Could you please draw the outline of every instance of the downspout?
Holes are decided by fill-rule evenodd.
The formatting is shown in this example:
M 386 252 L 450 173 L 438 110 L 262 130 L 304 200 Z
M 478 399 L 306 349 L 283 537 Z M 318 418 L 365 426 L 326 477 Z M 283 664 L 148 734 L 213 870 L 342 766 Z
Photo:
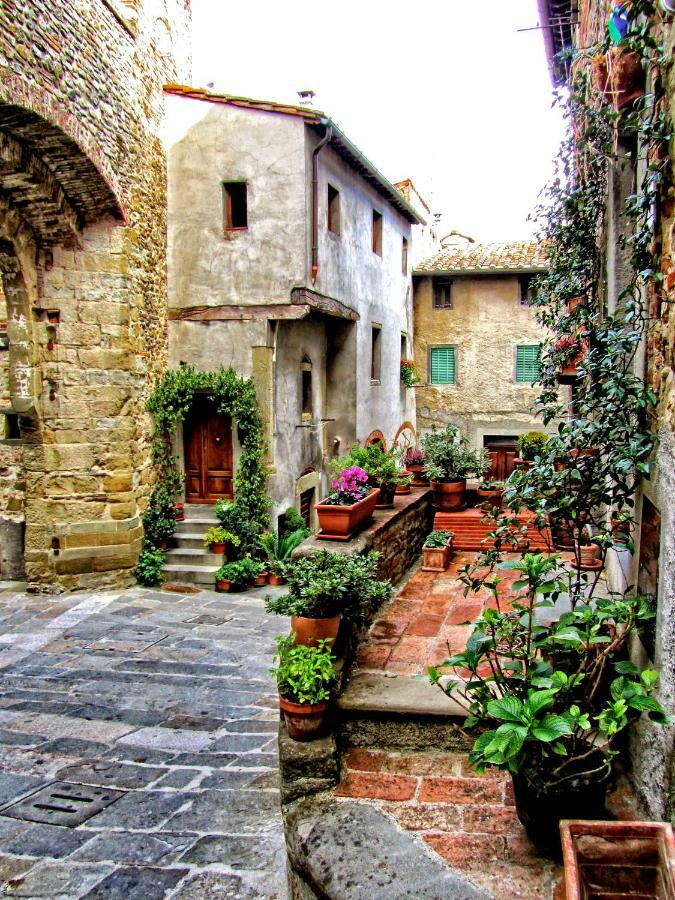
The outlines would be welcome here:
M 313 151 L 312 158 L 312 222 L 311 220 L 312 234 L 311 265 L 311 280 L 314 285 L 318 274 L 319 267 L 318 260 L 318 156 L 322 148 L 331 140 L 333 132 L 332 126 L 328 124 L 324 136 Z

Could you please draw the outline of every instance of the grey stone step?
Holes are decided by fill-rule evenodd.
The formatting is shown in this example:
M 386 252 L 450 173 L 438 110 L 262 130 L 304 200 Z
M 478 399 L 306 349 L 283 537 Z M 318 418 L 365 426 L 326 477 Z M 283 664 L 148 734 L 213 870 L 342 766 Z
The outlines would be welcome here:
M 223 554 L 210 553 L 201 548 L 174 548 L 166 551 L 166 558 L 168 563 L 181 565 L 214 566 L 218 567 L 222 565 L 224 559 Z
M 162 568 L 167 581 L 182 583 L 210 585 L 212 588 L 215 582 L 214 575 L 218 567 L 213 567 L 205 565 L 201 566 L 196 565 L 188 566 L 168 563 Z
M 440 689 L 430 683 L 426 677 L 410 676 L 393 676 L 366 672 L 353 675 L 338 701 L 339 708 L 347 712 L 361 712 L 366 711 L 387 712 L 406 715 L 430 715 L 448 717 L 466 717 L 466 713 L 458 703 L 444 695 Z
M 184 548 L 186 549 L 205 550 L 203 542 L 204 534 L 196 532 L 191 532 L 189 533 L 176 533 L 173 538 L 173 546 L 180 549 Z
M 216 521 L 215 511 L 215 505 L 207 504 L 195 504 L 187 503 L 184 505 L 185 519 L 187 521 L 191 521 L 204 519 Z
M 176 534 L 198 534 L 202 536 L 212 527 L 220 523 L 215 519 L 193 519 L 176 522 Z

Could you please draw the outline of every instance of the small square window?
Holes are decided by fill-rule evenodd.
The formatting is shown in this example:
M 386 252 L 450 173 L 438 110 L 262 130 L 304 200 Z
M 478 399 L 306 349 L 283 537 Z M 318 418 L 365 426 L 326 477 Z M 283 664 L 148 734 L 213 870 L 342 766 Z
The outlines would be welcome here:
M 455 347 L 449 346 L 431 348 L 429 357 L 430 384 L 456 384 L 456 358 Z
M 327 188 L 327 227 L 329 232 L 338 235 L 341 233 L 340 224 L 340 192 L 329 184 Z
M 453 309 L 452 298 L 452 281 L 449 279 L 434 279 L 433 286 L 433 309 Z
M 402 237 L 402 273 L 404 276 L 408 274 L 408 241 L 406 237 Z
M 381 370 L 381 332 L 382 330 L 380 325 L 371 325 L 371 381 L 375 381 L 379 382 Z
M 248 228 L 247 209 L 247 186 L 246 182 L 225 182 L 224 187 L 225 215 L 225 227 L 227 231 L 240 230 L 244 230 Z
M 536 292 L 534 288 L 534 280 L 533 276 L 519 276 L 519 305 L 525 307 L 532 306 L 536 296 Z
M 382 232 L 383 226 L 382 215 L 375 210 L 373 210 L 372 217 L 372 249 L 375 254 L 382 256 Z
M 531 345 L 516 345 L 516 383 L 532 384 L 539 376 L 539 362 L 540 344 L 535 344 Z

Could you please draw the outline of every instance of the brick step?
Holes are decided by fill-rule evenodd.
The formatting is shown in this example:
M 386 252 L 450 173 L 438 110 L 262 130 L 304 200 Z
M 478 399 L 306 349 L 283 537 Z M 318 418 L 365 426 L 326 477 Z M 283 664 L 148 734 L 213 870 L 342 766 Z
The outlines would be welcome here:
M 484 512 L 478 509 L 469 509 L 455 513 L 443 512 L 436 512 L 434 519 L 434 530 L 448 530 L 454 532 L 453 547 L 458 550 L 482 550 L 489 546 L 488 534 L 493 528 L 493 522 L 483 522 Z M 529 513 L 521 513 L 516 518 L 521 525 L 527 525 L 531 549 L 536 550 L 552 550 L 552 540 L 549 528 L 538 530 L 532 523 L 534 516 Z

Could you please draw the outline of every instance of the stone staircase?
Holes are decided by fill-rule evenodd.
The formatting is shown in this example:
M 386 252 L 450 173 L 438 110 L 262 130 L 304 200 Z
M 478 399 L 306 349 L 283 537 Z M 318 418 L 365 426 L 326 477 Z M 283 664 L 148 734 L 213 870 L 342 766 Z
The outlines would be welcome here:
M 218 524 L 212 505 L 192 504 L 185 504 L 185 521 L 177 522 L 171 549 L 166 551 L 166 563 L 164 567 L 165 581 L 200 585 L 213 588 L 214 584 L 214 574 L 224 561 L 222 555 L 208 552 L 203 545 L 204 534 L 213 526 Z
M 435 512 L 434 530 L 446 530 L 454 532 L 453 544 L 454 550 L 469 550 L 478 551 L 486 548 L 485 539 L 494 526 L 492 522 L 482 522 L 485 515 L 482 509 L 469 509 L 455 513 Z M 549 527 L 539 530 L 534 525 L 534 515 L 528 512 L 524 512 L 517 515 L 518 522 L 522 525 L 527 525 L 527 534 L 530 541 L 530 547 L 534 552 L 539 550 L 551 552 L 553 548 L 552 538 Z

